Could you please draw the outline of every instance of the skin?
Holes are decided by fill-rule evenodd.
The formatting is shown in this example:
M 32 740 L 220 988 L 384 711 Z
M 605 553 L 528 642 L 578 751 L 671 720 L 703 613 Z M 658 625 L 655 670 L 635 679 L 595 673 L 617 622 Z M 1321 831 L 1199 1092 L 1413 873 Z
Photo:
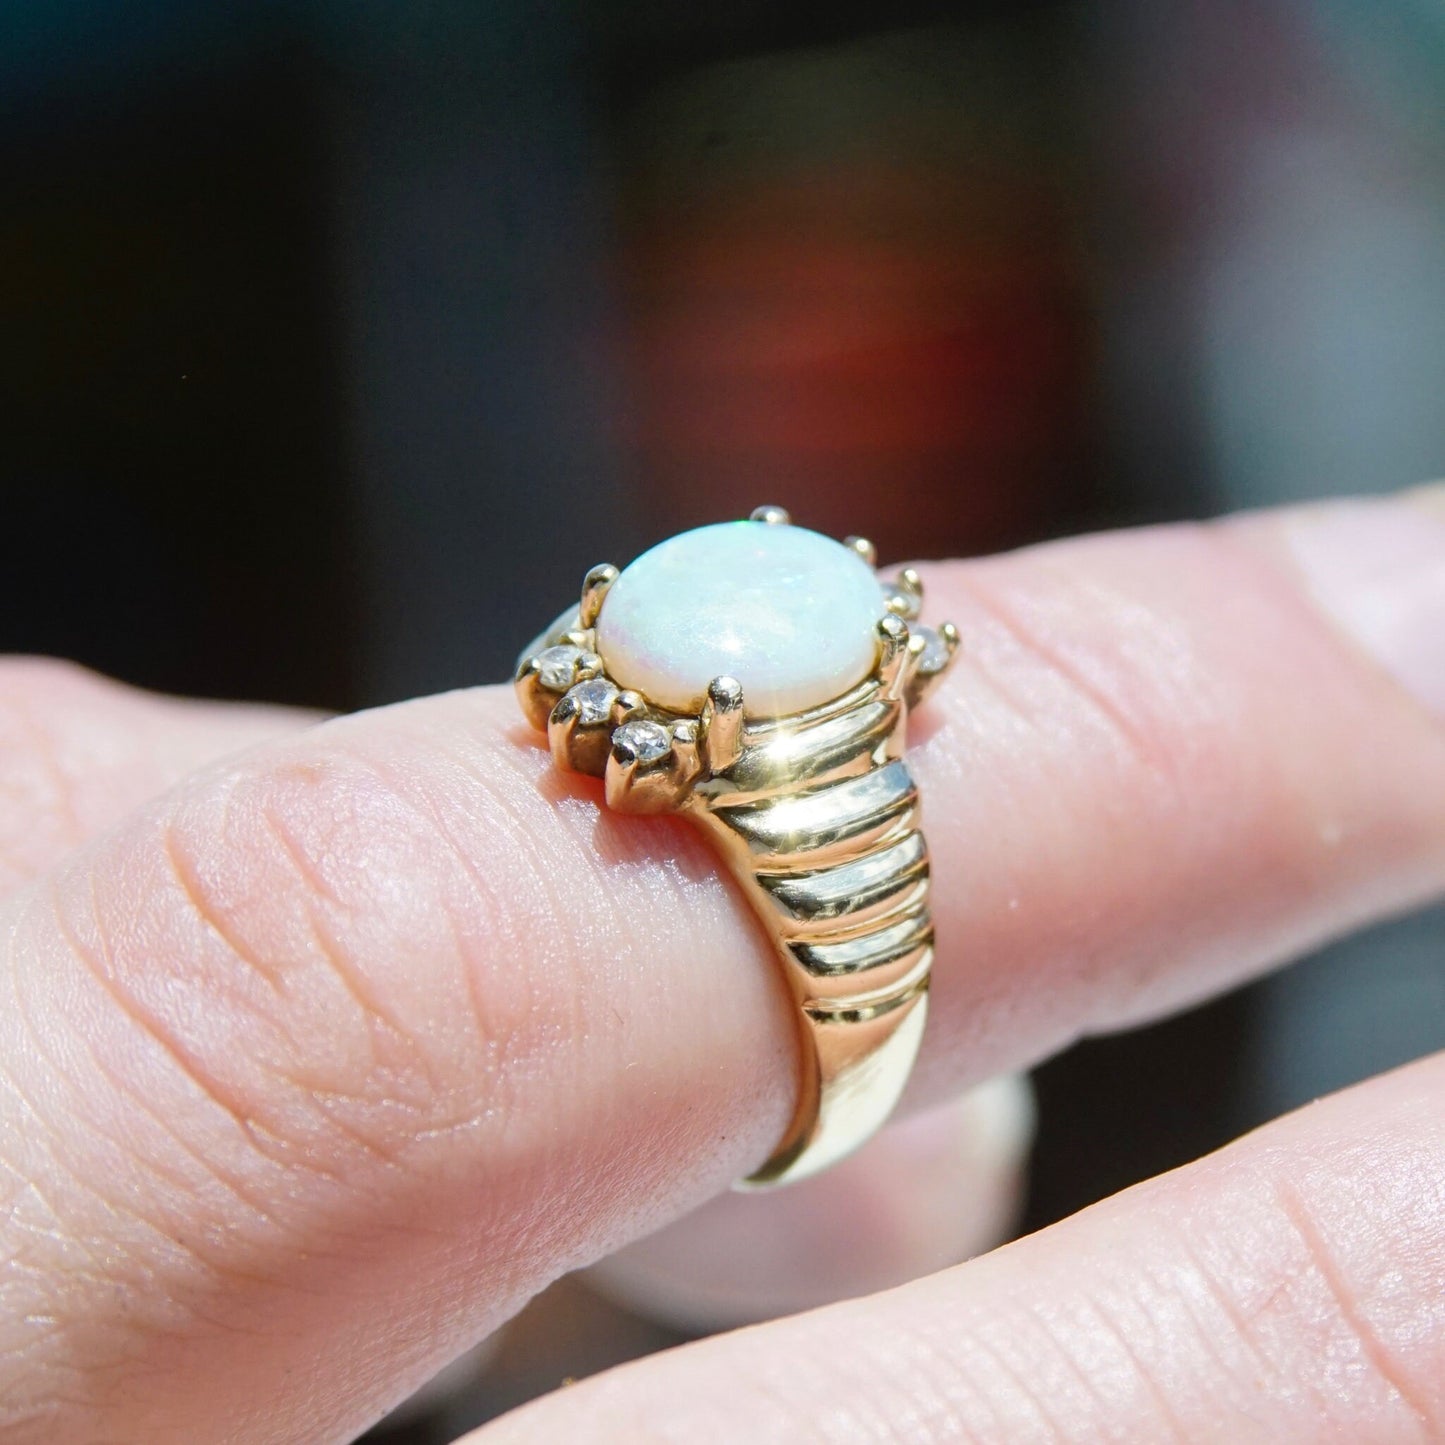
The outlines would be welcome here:
M 0 1436 L 7 1441 L 344 1442 L 555 1279 L 696 1208 L 764 1159 L 791 1112 L 794 1035 L 769 951 L 703 843 L 678 820 L 609 817 L 591 780 L 559 776 L 505 689 L 481 688 L 329 721 L 149 698 L 54 663 L 0 664 L 0 941 Z M 940 942 L 931 1023 L 907 1108 L 915 1112 L 1096 1031 L 1131 1025 L 1189 1004 L 1352 928 L 1445 892 L 1445 724 L 1419 684 L 1341 624 L 1298 568 L 1297 513 L 1078 540 L 993 560 L 926 568 L 931 611 L 959 623 L 965 656 L 916 724 L 910 757 L 926 801 Z M 917 1282 L 652 1358 L 533 1404 L 472 1440 L 1431 1440 L 1445 1433 L 1445 1064 L 1435 1058 L 1340 1095 L 1035 1236 Z M 1438 498 L 1375 503 L 1442 530 Z M 784 1202 L 758 1228 L 800 1229 Z

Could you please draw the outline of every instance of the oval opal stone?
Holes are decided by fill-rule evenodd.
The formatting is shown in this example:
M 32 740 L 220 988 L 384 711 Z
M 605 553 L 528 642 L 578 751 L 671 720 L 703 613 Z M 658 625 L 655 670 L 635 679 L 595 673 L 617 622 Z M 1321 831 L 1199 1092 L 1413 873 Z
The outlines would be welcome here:
M 622 571 L 606 594 L 597 625 L 597 646 L 610 676 L 622 687 L 637 689 L 656 705 L 680 712 L 698 712 L 712 678 L 730 674 L 742 684 L 745 714 L 756 717 L 794 713 L 832 700 L 866 677 L 876 663 L 877 624 L 884 612 L 884 599 L 872 570 L 854 551 L 820 534 L 796 526 L 740 521 L 708 526 L 677 535 L 650 549 Z

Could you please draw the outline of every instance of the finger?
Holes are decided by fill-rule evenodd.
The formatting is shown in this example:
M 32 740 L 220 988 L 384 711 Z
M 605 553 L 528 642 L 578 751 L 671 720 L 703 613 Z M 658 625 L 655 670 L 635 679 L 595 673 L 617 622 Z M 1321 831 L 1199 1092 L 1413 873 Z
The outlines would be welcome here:
M 1140 1441 L 1435 1441 L 1445 1436 L 1445 1076 L 1445 1056 L 1437 1056 L 1272 1124 L 1210 1158 L 1135 1188 L 988 1257 L 900 1289 L 653 1356 L 536 1403 L 469 1437 L 463 1445 L 502 1445 L 508 1441 L 815 1441 L 819 1442 L 957 1440 L 1015 1445 Z
M 747 1324 L 908 1282 L 991 1249 L 1014 1231 L 1023 1202 L 1026 1158 L 1033 1122 L 1032 1097 L 1026 1078 L 1014 1074 L 990 1081 L 926 1112 L 895 1122 L 837 1167 L 785 1190 L 769 1193 L 725 1193 L 681 1219 L 601 1260 L 586 1273 L 589 1284 L 636 1313 L 696 1334 Z
M 1147 1021 L 1204 998 L 1367 921 L 1427 902 L 1441 887 L 1442 724 L 1445 720 L 1445 485 L 1384 502 L 1345 502 L 1234 518 L 1223 525 L 1108 534 L 948 569 L 937 606 L 963 620 L 967 670 L 914 753 L 937 875 L 950 881 L 941 926 L 968 943 L 930 1005 L 934 1038 L 967 1047 L 972 1068 L 987 1076 L 1040 1058 L 1081 1036 Z M 935 1097 L 954 1088 L 953 1048 L 927 1050 L 915 1077 L 915 1096 Z
M 299 710 L 244 704 L 205 703 L 157 696 L 108 680 L 75 665 L 44 658 L 0 657 L 0 896 L 54 865 L 68 852 L 205 763 L 307 724 L 316 718 Z
M 794 1027 L 770 956 L 706 847 L 680 820 L 608 816 L 591 781 L 557 776 L 501 691 L 476 690 L 326 724 L 216 768 L 109 834 L 10 906 L 0 1060 L 7 1071 L 3 1150 L 15 1201 L 0 1220 L 10 1258 L 0 1396 L 43 1437 L 343 1439 L 550 1280 L 693 1207 L 766 1157 L 791 1114 Z M 1444 631 L 1431 581 L 1445 556 L 1445 526 L 1412 503 L 1361 504 L 1350 531 L 1396 561 L 1367 592 L 1369 614 L 1396 613 L 1384 630 L 1361 628 L 1356 584 L 1304 542 L 1335 514 L 1102 538 L 931 574 L 970 649 L 914 752 L 937 862 L 939 953 L 920 1097 L 960 1088 L 1096 1028 L 1116 1026 L 1226 984 L 1327 933 L 1425 898 L 1445 884 L 1445 730 L 1424 704 Z

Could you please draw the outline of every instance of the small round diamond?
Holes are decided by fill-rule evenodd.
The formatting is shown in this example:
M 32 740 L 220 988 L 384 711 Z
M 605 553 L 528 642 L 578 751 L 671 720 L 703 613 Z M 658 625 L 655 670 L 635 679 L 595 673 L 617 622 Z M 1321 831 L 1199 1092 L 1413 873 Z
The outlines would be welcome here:
M 912 635 L 923 639 L 924 645 L 918 664 L 918 670 L 921 674 L 930 675 L 941 671 L 947 664 L 950 658 L 950 651 L 943 637 L 934 628 L 920 624 L 912 629 Z
M 604 722 L 609 718 L 613 704 L 618 695 L 618 688 L 604 677 L 582 682 L 572 687 L 563 700 L 563 704 L 570 704 L 570 710 L 574 711 L 580 724 L 592 725 Z
M 618 751 L 643 765 L 654 762 L 667 755 L 671 748 L 671 736 L 666 728 L 651 720 L 639 719 L 624 724 L 613 734 L 613 745 Z
M 536 658 L 538 679 L 543 686 L 554 691 L 565 691 L 571 684 L 581 657 L 580 649 L 565 644 L 545 648 Z
M 595 663 L 595 658 L 578 647 L 566 644 L 559 644 L 544 649 L 536 656 L 537 674 L 541 685 L 551 691 L 564 692 L 571 686 L 580 668 Z

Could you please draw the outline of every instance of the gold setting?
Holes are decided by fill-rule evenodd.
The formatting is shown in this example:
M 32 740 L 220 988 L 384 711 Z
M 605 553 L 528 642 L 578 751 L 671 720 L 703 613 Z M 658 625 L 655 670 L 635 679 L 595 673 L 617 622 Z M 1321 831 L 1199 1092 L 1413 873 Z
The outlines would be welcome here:
M 737 1187 L 761 1188 L 810 1176 L 849 1153 L 868 1138 L 893 1109 L 910 1072 L 923 1029 L 933 948 L 927 847 L 919 828 L 919 798 L 903 754 L 907 716 L 933 689 L 956 656 L 960 637 L 949 622 L 934 631 L 920 626 L 923 581 L 912 567 L 881 579 L 876 661 L 869 677 L 823 706 L 784 716 L 745 719 L 742 687 L 733 677 L 714 677 L 697 715 L 669 712 L 611 679 L 596 648 L 596 624 L 619 569 L 604 563 L 587 572 L 579 604 L 534 641 L 520 658 L 514 683 L 525 716 L 546 733 L 553 758 L 561 767 L 603 778 L 608 807 L 626 813 L 682 812 L 711 836 L 772 939 L 799 1011 L 803 1059 L 793 1121 L 770 1159 Z M 770 527 L 791 523 L 782 507 L 763 506 L 749 520 Z M 851 536 L 843 543 L 874 568 L 876 551 L 867 539 Z

